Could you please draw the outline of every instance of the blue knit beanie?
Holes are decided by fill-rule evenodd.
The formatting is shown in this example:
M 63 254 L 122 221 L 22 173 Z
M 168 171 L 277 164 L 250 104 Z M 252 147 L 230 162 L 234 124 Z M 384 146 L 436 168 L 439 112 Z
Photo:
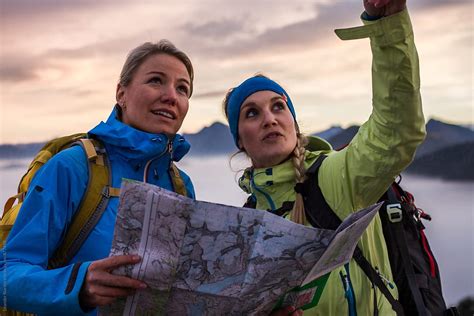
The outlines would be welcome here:
M 228 98 L 227 107 L 227 112 L 230 129 L 237 147 L 239 147 L 238 142 L 238 128 L 240 109 L 244 101 L 251 95 L 256 92 L 269 90 L 286 97 L 286 102 L 293 117 L 296 122 L 296 114 L 290 98 L 286 92 L 279 84 L 268 78 L 260 76 L 256 76 L 248 79 L 241 83 L 238 87 L 234 88 Z

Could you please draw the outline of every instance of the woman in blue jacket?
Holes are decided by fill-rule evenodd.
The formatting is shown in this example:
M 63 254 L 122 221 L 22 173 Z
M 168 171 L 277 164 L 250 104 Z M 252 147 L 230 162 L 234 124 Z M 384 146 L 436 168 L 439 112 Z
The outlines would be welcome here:
M 88 178 L 88 165 L 82 147 L 74 146 L 54 156 L 35 176 L 17 219 L 3 250 L 3 259 L 0 263 L 3 281 L 2 294 L 4 308 L 39 314 L 76 315 L 94 311 L 96 307 L 110 304 L 118 297 L 130 295 L 137 289 L 147 287 L 143 282 L 123 276 L 115 276 L 110 273 L 114 268 L 139 262 L 140 258 L 134 255 L 109 257 L 119 198 L 111 199 L 104 213 L 80 249 L 67 266 L 56 269 L 47 270 L 48 260 L 60 243 L 86 190 Z M 117 103 L 107 121 L 100 123 L 89 132 L 90 136 L 99 140 L 104 144 L 111 166 L 113 187 L 119 187 L 122 178 L 144 181 L 172 190 L 173 186 L 168 171 L 171 162 L 180 160 L 189 150 L 190 145 L 177 133 L 186 115 L 193 86 L 193 67 L 188 57 L 167 40 L 156 43 L 144 43 L 130 52 L 122 70 L 116 92 Z M 194 198 L 194 190 L 190 178 L 181 172 L 189 197 Z

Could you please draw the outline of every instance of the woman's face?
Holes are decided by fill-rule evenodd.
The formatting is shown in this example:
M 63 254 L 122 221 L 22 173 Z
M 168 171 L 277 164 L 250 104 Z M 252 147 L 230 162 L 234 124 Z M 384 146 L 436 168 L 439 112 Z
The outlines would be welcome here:
M 163 133 L 170 135 L 175 135 L 181 126 L 189 108 L 190 78 L 185 66 L 180 60 L 173 56 L 165 54 L 157 54 L 148 57 L 137 69 L 130 83 L 126 86 L 118 85 L 117 90 L 117 100 L 122 109 L 122 122 L 143 131 L 154 134 Z
M 239 145 L 247 154 L 250 157 L 255 168 L 261 168 L 274 166 L 286 160 L 293 151 L 296 145 L 297 141 L 295 122 L 293 117 L 287 106 L 286 102 L 282 96 L 272 91 L 259 91 L 249 96 L 243 103 L 240 109 L 238 131 L 239 129 Z

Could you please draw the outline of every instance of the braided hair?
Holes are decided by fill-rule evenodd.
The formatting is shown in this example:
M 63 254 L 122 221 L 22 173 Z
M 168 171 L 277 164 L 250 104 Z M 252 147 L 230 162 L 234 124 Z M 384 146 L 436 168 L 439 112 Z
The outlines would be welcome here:
M 293 152 L 292 162 L 294 167 L 295 173 L 295 177 L 296 183 L 303 183 L 306 179 L 305 156 L 306 151 L 305 147 L 308 143 L 308 138 L 298 131 L 297 134 L 297 144 Z M 305 218 L 304 202 L 301 193 L 296 193 L 296 197 L 292 212 L 291 213 L 291 220 L 296 223 L 304 225 L 306 221 Z

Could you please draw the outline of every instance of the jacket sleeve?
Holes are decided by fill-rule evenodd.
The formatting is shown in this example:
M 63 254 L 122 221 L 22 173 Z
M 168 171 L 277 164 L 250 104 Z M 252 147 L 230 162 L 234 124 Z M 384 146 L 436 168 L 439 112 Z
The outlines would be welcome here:
M 368 121 L 363 124 L 349 146 L 342 151 L 331 154 L 322 164 L 319 174 L 319 181 L 323 195 L 330 206 L 343 218 L 351 212 L 365 207 L 376 202 L 386 190 L 395 177 L 412 161 L 417 147 L 425 138 L 425 127 L 421 104 L 418 56 L 414 42 L 412 27 L 407 10 L 376 21 L 364 21 L 365 26 L 335 31 L 343 39 L 351 39 L 369 37 L 373 56 L 372 69 L 373 110 Z
M 75 147 L 57 155 L 38 171 L 31 184 L 16 221 L 2 251 L 3 257 L 0 266 L 4 283 L 2 289 L 2 305 L 10 309 L 30 312 L 37 314 L 77 315 L 83 314 L 78 301 L 78 294 L 87 270 L 89 263 L 76 263 L 59 269 L 47 270 L 48 260 L 62 239 L 73 214 L 81 200 L 87 185 L 87 165 L 84 154 L 71 155 L 68 153 L 83 149 Z

